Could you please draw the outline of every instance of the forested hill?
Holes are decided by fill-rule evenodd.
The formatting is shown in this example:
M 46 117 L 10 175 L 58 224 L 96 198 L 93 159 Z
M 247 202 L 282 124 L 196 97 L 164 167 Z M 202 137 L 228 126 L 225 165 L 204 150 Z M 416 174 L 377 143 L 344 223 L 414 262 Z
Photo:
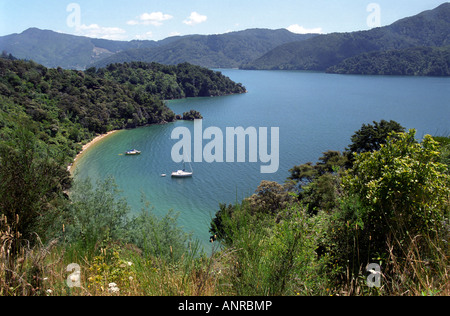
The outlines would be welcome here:
M 425 46 L 432 47 L 441 47 L 450 45 L 450 3 L 445 3 L 433 10 L 423 12 L 415 16 L 400 20 L 388 26 L 365 31 L 346 33 L 337 33 L 322 35 L 300 42 L 287 43 L 276 48 L 255 61 L 242 67 L 246 69 L 275 69 L 298 70 L 313 70 L 324 71 L 328 68 L 336 65 L 348 58 L 357 56 L 361 54 L 376 51 L 398 50 L 402 49 Z
M 400 50 L 394 50 L 383 52 L 377 52 L 367 53 L 347 59 L 335 66 L 331 67 L 327 70 L 328 73 L 341 74 L 383 75 L 423 76 L 450 76 L 450 47 L 417 47 Z
M 101 59 L 112 55 L 118 52 L 129 49 L 156 46 L 159 44 L 154 41 L 131 41 L 129 42 L 97 39 L 60 33 L 49 30 L 43 30 L 36 28 L 30 28 L 19 34 L 11 34 L 6 36 L 0 37 L 0 52 L 5 51 L 13 55 L 18 58 L 32 60 L 47 67 L 53 68 L 60 67 L 67 69 L 84 69 L 93 63 Z
M 250 29 L 242 31 L 223 34 L 211 35 L 190 35 L 177 38 L 156 47 L 147 47 L 123 51 L 94 63 L 94 66 L 98 66 L 103 67 L 111 63 L 138 61 L 150 62 L 154 61 L 159 63 L 172 65 L 185 62 L 210 68 L 237 68 L 260 57 L 267 52 L 280 45 L 291 42 L 298 41 L 302 41 L 318 35 L 316 34 L 295 34 L 285 29 L 274 30 L 264 29 Z
M 149 93 L 162 99 L 176 99 L 188 97 L 222 96 L 224 95 L 245 93 L 246 89 L 239 83 L 237 84 L 219 72 L 213 71 L 202 67 L 184 63 L 177 65 L 164 65 L 156 63 L 132 62 L 131 63 L 115 64 L 111 64 L 104 68 L 97 70 L 94 68 L 87 69 L 87 73 L 96 75 L 102 78 L 114 80 L 120 83 L 134 86 L 139 91 Z
M 177 98 L 191 95 L 206 96 L 244 92 L 245 88 L 218 73 L 187 64 L 170 67 L 154 64 L 113 65 L 106 69 L 97 70 L 92 68 L 85 72 L 76 70 L 50 69 L 33 62 L 0 57 L 0 133 L 2 139 L 8 139 L 8 135 L 19 125 L 24 125 L 32 130 L 39 140 L 62 151 L 64 156 L 70 161 L 81 148 L 80 142 L 89 140 L 96 134 L 113 130 L 174 121 L 176 116 L 161 99 Z M 190 86 L 190 80 L 196 82 Z

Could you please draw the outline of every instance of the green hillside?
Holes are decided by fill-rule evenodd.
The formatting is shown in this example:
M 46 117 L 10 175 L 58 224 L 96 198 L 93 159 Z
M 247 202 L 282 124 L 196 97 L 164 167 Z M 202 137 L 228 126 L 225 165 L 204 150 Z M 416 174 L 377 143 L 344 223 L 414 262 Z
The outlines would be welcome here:
M 130 65 L 114 64 L 103 70 L 92 68 L 85 72 L 76 70 L 50 69 L 36 63 L 8 58 L 0 58 L 0 132 L 4 139 L 21 124 L 25 122 L 27 126 L 32 128 L 38 139 L 63 151 L 65 157 L 70 161 L 81 148 L 80 144 L 92 138 L 96 134 L 103 133 L 113 130 L 174 121 L 176 116 L 162 100 L 195 96 L 212 96 L 245 92 L 245 88 L 219 73 L 196 66 L 185 64 L 177 66 L 167 66 L 155 64 L 134 63 Z
M 4 51 L 11 54 L 17 58 L 31 60 L 50 68 L 61 67 L 65 69 L 83 69 L 95 62 L 123 50 L 142 47 L 156 46 L 158 44 L 153 41 L 129 41 L 131 42 L 107 40 L 64 34 L 48 30 L 42 30 L 35 28 L 31 28 L 19 34 L 13 34 L 6 36 L 0 37 L 0 51 Z
M 93 66 L 98 67 L 104 67 L 112 63 L 132 62 L 132 61 L 155 62 L 174 65 L 185 62 L 206 67 L 223 68 L 237 67 L 244 63 L 248 63 L 274 48 L 285 43 L 307 39 L 315 35 L 304 35 L 294 34 L 284 29 L 278 30 L 254 29 L 217 35 L 194 35 L 170 37 L 159 41 L 119 41 L 96 39 L 86 37 L 69 35 L 35 28 L 31 28 L 21 33 L 0 37 L 0 52 L 4 51 L 22 59 L 32 60 L 47 67 L 53 68 L 60 67 L 67 69 L 86 69 Z
M 172 65 L 187 62 L 205 67 L 216 68 L 238 68 L 242 63 L 247 63 L 261 56 L 265 53 L 278 46 L 290 42 L 304 40 L 312 37 L 316 35 L 304 35 L 294 34 L 284 29 L 277 30 L 257 29 L 253 29 L 244 31 L 235 32 L 218 35 L 196 35 L 180 37 L 179 39 L 158 47 L 139 49 L 133 49 L 121 52 L 110 57 L 101 60 L 94 65 L 99 66 L 105 66 L 110 63 L 138 61 L 151 62 L 155 62 Z
M 336 33 L 318 36 L 302 42 L 289 43 L 276 48 L 253 62 L 244 65 L 243 69 L 275 69 L 298 70 L 313 70 L 324 71 L 348 58 L 369 52 L 411 48 L 421 46 L 429 46 L 438 47 L 450 45 L 450 3 L 446 3 L 433 10 L 423 12 L 415 16 L 400 20 L 388 26 L 365 31 L 346 33 Z
M 219 96 L 233 94 L 245 93 L 246 89 L 241 84 L 237 84 L 220 73 L 202 67 L 184 63 L 177 65 L 164 65 L 155 63 L 131 62 L 132 63 L 114 64 L 110 64 L 106 68 L 102 68 L 95 72 L 95 69 L 88 69 L 87 73 L 94 73 L 102 78 L 110 79 L 121 83 L 135 87 L 137 91 L 142 91 L 153 95 L 162 99 L 178 99 L 188 97 L 198 97 Z
M 345 60 L 337 65 L 329 68 L 326 72 L 337 74 L 352 74 L 375 75 L 395 75 L 418 76 L 450 76 L 450 47 L 439 48 L 431 47 L 417 47 L 400 50 L 393 50 L 382 52 L 365 53 Z

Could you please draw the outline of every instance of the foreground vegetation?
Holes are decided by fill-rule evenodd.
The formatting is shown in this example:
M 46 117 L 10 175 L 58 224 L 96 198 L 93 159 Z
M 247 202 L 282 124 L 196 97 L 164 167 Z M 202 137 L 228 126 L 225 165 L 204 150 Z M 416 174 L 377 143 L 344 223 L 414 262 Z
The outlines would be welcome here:
M 348 150 L 344 153 L 329 151 L 314 165 L 310 163 L 294 167 L 286 184 L 263 181 L 254 195 L 235 205 L 222 205 L 211 223 L 213 254 L 202 253 L 197 242 L 176 225 L 176 214 L 170 213 L 161 219 L 154 216 L 149 205 L 143 202 L 141 215 L 130 217 L 126 202 L 117 198 L 117 189 L 112 179 L 92 185 L 88 180 L 75 183 L 69 196 L 64 194 L 64 185 L 48 175 L 51 170 L 57 173 L 58 156 L 48 150 L 36 136 L 25 127 L 14 130 L 10 140 L 0 142 L 0 189 L 0 295 L 314 295 L 450 295 L 448 268 L 450 162 L 450 138 L 426 136 L 421 142 L 416 140 L 414 130 L 406 131 L 397 122 L 381 122 L 362 126 L 353 137 Z M 368 288 L 366 267 L 370 262 L 381 266 L 381 287 Z

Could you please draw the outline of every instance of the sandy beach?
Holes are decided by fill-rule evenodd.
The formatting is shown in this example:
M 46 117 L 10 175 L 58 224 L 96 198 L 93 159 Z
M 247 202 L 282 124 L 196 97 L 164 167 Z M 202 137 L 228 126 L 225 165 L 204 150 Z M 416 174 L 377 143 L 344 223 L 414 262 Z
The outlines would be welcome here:
M 77 160 L 93 145 L 97 143 L 107 137 L 119 131 L 120 130 L 114 130 L 104 134 L 100 135 L 96 137 L 91 141 L 83 146 L 81 151 L 78 153 L 73 162 L 73 163 L 68 166 L 68 171 L 72 173 L 73 173 L 74 168 Z

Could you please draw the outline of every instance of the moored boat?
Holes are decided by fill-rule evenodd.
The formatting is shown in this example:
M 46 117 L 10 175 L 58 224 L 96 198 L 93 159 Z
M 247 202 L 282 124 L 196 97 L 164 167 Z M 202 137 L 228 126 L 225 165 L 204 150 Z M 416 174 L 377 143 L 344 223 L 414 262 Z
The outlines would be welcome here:
M 177 178 L 183 178 L 192 177 L 193 175 L 193 171 L 191 165 L 191 171 L 189 172 L 185 170 L 185 162 L 184 164 L 184 168 L 182 170 L 178 170 L 178 171 L 172 173 L 172 177 Z M 190 166 L 190 163 L 189 164 Z
M 135 149 L 133 150 L 128 151 L 124 154 L 129 155 L 137 155 L 141 154 L 141 151 L 139 151 Z
M 193 176 L 193 172 L 188 172 L 184 170 L 179 170 L 177 171 L 172 173 L 172 177 L 178 178 L 182 178 L 191 177 Z

